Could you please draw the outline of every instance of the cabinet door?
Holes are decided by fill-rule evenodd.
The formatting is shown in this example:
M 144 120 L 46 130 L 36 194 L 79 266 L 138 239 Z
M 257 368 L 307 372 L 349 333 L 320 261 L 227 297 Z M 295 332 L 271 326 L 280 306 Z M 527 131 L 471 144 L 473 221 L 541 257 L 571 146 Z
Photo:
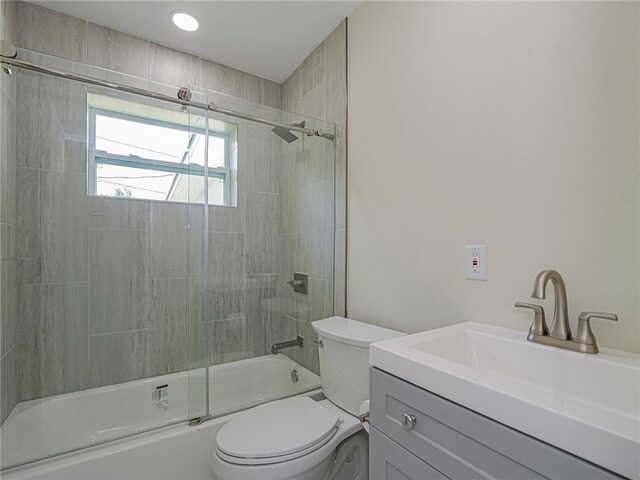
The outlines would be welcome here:
M 370 480 L 446 480 L 447 478 L 414 455 L 375 429 L 371 427 L 370 438 Z
M 575 480 L 617 480 L 622 478 L 588 462 L 465 408 L 380 370 L 372 368 L 370 380 L 370 397 L 371 401 L 370 420 L 372 425 L 389 438 L 451 479 L 476 479 L 533 480 L 552 479 Z M 413 416 L 415 421 L 411 428 L 405 428 L 402 422 L 404 414 Z

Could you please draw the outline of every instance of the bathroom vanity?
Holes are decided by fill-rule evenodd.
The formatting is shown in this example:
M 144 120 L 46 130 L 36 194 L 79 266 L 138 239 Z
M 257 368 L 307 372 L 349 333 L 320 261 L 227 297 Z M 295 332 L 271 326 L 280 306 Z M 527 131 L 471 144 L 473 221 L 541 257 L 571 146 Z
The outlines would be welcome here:
M 378 369 L 372 368 L 370 377 L 371 391 L 371 407 L 370 420 L 373 427 L 370 434 L 371 462 L 371 480 L 409 478 L 418 480 L 499 478 L 504 479 L 617 479 L 622 478 L 581 459 L 485 417 Z
M 622 352 L 584 355 L 531 344 L 521 332 L 473 323 L 466 323 L 373 344 L 370 351 L 370 424 L 370 479 L 472 479 L 487 478 L 510 479 L 640 479 L 640 419 L 638 401 L 640 390 L 640 357 Z M 587 369 L 588 375 L 580 376 L 580 369 Z

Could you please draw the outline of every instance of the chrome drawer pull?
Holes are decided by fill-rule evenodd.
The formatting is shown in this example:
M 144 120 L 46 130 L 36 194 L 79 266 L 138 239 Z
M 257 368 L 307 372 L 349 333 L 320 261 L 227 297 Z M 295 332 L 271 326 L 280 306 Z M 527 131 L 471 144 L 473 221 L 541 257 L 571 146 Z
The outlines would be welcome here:
M 412 414 L 410 414 L 405 413 L 402 417 L 402 423 L 405 429 L 408 430 L 412 430 L 414 427 L 417 421 L 416 417 Z

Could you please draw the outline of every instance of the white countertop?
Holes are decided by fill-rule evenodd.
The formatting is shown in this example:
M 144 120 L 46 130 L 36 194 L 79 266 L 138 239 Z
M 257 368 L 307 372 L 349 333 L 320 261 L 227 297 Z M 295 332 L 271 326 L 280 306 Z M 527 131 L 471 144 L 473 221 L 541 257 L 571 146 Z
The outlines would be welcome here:
M 603 348 L 595 355 L 578 353 L 528 342 L 527 333 L 478 323 L 467 322 L 455 325 L 374 343 L 370 347 L 370 364 L 376 367 L 497 421 L 614 472 L 636 480 L 640 480 L 640 355 Z

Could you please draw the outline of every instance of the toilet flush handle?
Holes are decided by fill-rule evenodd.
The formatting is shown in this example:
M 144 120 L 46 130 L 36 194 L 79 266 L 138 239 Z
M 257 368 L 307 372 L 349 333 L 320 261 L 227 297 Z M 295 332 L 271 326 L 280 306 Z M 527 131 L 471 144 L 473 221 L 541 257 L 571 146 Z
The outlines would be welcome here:
M 324 348 L 324 344 L 322 340 L 314 340 L 314 345 L 319 348 Z

